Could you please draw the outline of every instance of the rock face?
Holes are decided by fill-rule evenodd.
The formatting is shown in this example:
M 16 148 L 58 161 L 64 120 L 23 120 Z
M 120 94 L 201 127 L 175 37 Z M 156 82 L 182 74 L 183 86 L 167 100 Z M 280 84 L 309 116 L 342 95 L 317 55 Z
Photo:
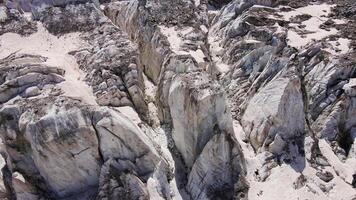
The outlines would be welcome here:
M 0 4 L 0 34 L 3 34 L 7 32 L 13 32 L 18 33 L 22 35 L 27 35 L 35 32 L 36 30 L 36 26 L 34 22 L 28 21 L 25 18 L 18 10 L 13 9 L 9 9 L 6 7 Z
M 1 67 L 1 72 L 0 70 L 2 81 L 1 79 L 0 94 L 0 102 L 5 103 L 18 95 L 18 94 L 29 95 L 29 93 L 36 94 L 30 91 L 32 87 L 43 88 L 47 84 L 59 83 L 64 81 L 63 74 L 64 76 L 64 72 L 62 69 L 45 65 L 43 63 L 45 62 L 45 58 L 39 56 L 31 55 L 11 55 L 6 58 L 0 63 Z
M 203 0 L 137 0 L 103 1 L 70 0 L 66 1 L 34 1 L 9 0 L 0 2 L 0 108 L 1 166 L 0 199 L 59 199 L 63 200 L 116 199 L 180 199 L 187 200 L 234 199 L 356 199 L 356 76 L 354 12 L 356 5 L 352 0 L 333 1 Z
M 4 138 L 8 160 L 12 162 L 11 170 L 21 172 L 31 184 L 35 186 L 41 196 L 48 198 L 78 198 L 84 195 L 95 196 L 99 185 L 99 176 L 105 179 L 100 181 L 100 186 L 104 189 L 111 179 L 106 179 L 105 174 L 119 173 L 123 172 L 127 173 L 128 179 L 116 180 L 124 184 L 132 184 L 131 176 L 138 180 L 143 179 L 148 180 L 151 174 L 158 170 L 165 170 L 165 161 L 161 159 L 150 140 L 137 126 L 121 113 L 107 108 L 95 109 L 88 107 L 76 108 L 76 103 L 65 99 L 53 100 L 65 105 L 48 105 L 41 110 L 36 108 L 26 107 L 4 106 L 1 110 L 1 118 L 4 125 L 2 130 L 8 133 Z M 47 113 L 44 109 L 53 110 L 54 113 Z M 141 183 L 143 190 L 147 190 L 145 184 Z M 155 168 L 159 163 L 162 167 L 156 170 Z M 43 115 L 33 115 L 35 111 Z M 116 168 L 113 173 L 111 167 Z M 46 102 L 50 99 L 42 99 Z
M 287 74 L 282 77 L 274 79 L 256 94 L 250 101 L 242 117 L 241 123 L 245 130 L 252 146 L 256 149 L 263 147 L 271 150 L 272 152 L 279 153 L 287 141 L 292 138 L 303 137 L 305 122 L 305 118 L 303 108 L 303 100 L 300 81 L 297 76 L 291 73 Z
M 212 138 L 216 131 L 220 132 L 221 131 L 232 133 L 232 122 L 226 106 L 224 95 L 220 88 L 212 82 L 207 77 L 199 73 L 189 73 L 177 77 L 172 81 L 168 96 L 169 105 L 174 129 L 172 135 L 173 139 L 185 162 L 188 167 L 192 167 L 195 160 L 201 153 L 204 147 L 211 138 Z
M 95 29 L 93 33 L 88 34 L 84 36 L 86 40 L 88 40 L 92 46 L 90 49 L 83 49 L 79 51 L 73 52 L 79 63 L 81 68 L 88 73 L 86 79 L 91 87 L 92 86 L 94 94 L 96 95 L 98 104 L 105 106 L 131 106 L 135 108 L 144 116 L 147 114 L 147 106 L 144 100 L 144 82 L 142 74 L 142 70 L 139 66 L 138 53 L 137 46 L 129 41 L 128 37 L 126 34 L 106 20 L 101 26 Z

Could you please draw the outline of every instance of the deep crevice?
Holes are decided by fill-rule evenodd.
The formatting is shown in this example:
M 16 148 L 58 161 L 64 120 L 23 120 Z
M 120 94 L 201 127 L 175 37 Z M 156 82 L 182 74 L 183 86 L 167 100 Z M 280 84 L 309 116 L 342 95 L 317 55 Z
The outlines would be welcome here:
M 103 154 L 102 154 L 100 146 L 101 146 L 101 141 L 99 133 L 94 123 L 94 116 L 92 116 L 91 123 L 92 126 L 94 130 L 94 132 L 97 138 L 98 144 L 98 149 L 97 149 L 100 160 L 101 165 L 105 163 L 105 160 Z

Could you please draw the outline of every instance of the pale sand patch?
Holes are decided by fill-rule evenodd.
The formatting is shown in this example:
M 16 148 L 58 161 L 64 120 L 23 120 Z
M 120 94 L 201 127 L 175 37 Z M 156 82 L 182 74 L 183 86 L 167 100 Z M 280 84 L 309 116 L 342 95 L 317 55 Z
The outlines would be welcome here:
M 278 29 L 274 32 L 277 34 L 286 32 L 285 31 L 285 29 L 277 23 L 275 23 L 274 26 L 275 27 Z
M 201 25 L 200 28 L 204 33 L 208 33 L 208 29 L 205 25 Z
M 205 55 L 201 49 L 197 49 L 196 51 L 189 51 L 189 54 L 196 60 L 199 65 L 199 63 L 203 63 L 205 62 L 204 57 L 205 59 Z
M 163 35 L 165 35 L 167 38 L 171 48 L 173 52 L 178 53 L 183 42 L 181 37 L 179 37 L 178 33 L 175 29 L 175 27 L 171 27 L 159 26 L 160 29 Z
M 288 12 L 283 12 L 278 14 L 282 14 L 286 20 L 290 20 L 293 17 L 298 16 L 296 15 L 306 14 L 310 15 L 314 17 L 320 18 L 324 16 L 326 17 L 331 11 L 331 9 L 336 5 L 324 4 L 318 4 L 320 5 L 314 4 L 316 5 L 310 5 L 292 10 Z
M 336 23 L 334 24 L 339 24 L 337 25 L 341 24 L 345 24 L 348 23 L 344 20 L 340 19 L 331 19 Z
M 296 26 L 293 27 L 297 30 L 288 30 L 287 40 L 289 45 L 296 48 L 301 48 L 314 41 L 318 41 L 331 35 L 337 34 L 338 32 L 336 29 L 332 28 L 329 30 L 320 29 L 320 25 L 329 19 L 328 16 L 332 8 L 336 5 L 323 4 L 318 5 L 309 5 L 304 7 L 298 8 L 288 12 L 282 12 L 280 13 L 285 20 L 290 20 L 294 17 L 304 14 L 313 16 L 308 20 L 302 22 L 302 25 L 306 27 L 302 28 L 299 28 Z M 337 20 L 336 19 L 337 23 L 342 23 L 341 20 Z M 300 34 L 299 31 L 306 32 L 305 34 Z
M 79 67 L 74 57 L 68 54 L 68 52 L 75 50 L 85 45 L 84 41 L 80 40 L 79 33 L 71 33 L 58 37 L 51 34 L 44 28 L 42 24 L 38 23 L 38 31 L 35 33 L 26 37 L 13 33 L 7 33 L 0 36 L 0 58 L 3 58 L 14 52 L 40 55 L 48 58 L 46 64 L 59 67 L 65 70 L 65 81 L 58 85 L 64 90 L 64 96 L 80 99 L 88 104 L 95 105 L 97 104 L 91 88 L 83 81 L 85 74 Z
M 349 52 L 350 51 L 350 47 L 349 46 L 351 42 L 349 39 L 345 38 L 338 38 L 338 40 L 336 41 L 328 41 L 329 47 L 322 49 L 329 52 L 335 55 L 344 54 Z
M 336 29 L 332 29 L 329 31 L 325 31 L 327 30 L 320 29 L 320 30 L 313 33 L 306 34 L 302 36 L 293 30 L 288 30 L 288 34 L 287 39 L 289 45 L 296 48 L 300 49 L 307 45 L 308 44 L 314 41 L 318 41 L 322 39 L 332 35 L 337 34 L 337 30 Z
M 249 187 L 248 196 L 250 200 L 283 200 L 288 199 L 295 200 L 299 199 L 302 200 L 306 199 L 321 200 L 331 200 L 338 199 L 351 200 L 356 193 L 352 186 L 345 182 L 341 177 L 337 175 L 335 171 L 341 171 L 345 170 L 345 175 L 341 174 L 341 175 L 349 178 L 355 171 L 356 167 L 353 163 L 354 160 L 348 159 L 347 164 L 342 164 L 333 152 L 330 146 L 321 140 L 319 143 L 322 153 L 329 161 L 329 158 L 334 168 L 325 165 L 324 170 L 332 173 L 334 177 L 330 182 L 326 183 L 316 176 L 317 171 L 305 160 L 306 164 L 302 172 L 295 171 L 291 166 L 284 164 L 273 168 L 269 177 L 264 181 L 257 180 L 255 176 L 255 171 L 261 164 L 261 158 L 255 154 L 250 144 L 242 141 L 246 136 L 239 122 L 234 121 L 234 134 L 241 146 L 246 161 L 247 169 L 247 174 L 246 178 L 249 183 Z M 307 180 L 301 188 L 295 188 L 294 182 L 303 174 Z M 327 193 L 324 193 L 319 186 L 323 185 L 331 190 Z

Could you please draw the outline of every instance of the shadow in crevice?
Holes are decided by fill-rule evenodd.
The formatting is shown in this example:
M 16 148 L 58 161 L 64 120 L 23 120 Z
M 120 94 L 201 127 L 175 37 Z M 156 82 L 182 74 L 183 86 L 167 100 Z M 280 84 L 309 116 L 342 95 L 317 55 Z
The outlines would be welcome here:
M 338 136 L 337 141 L 339 145 L 345 152 L 346 158 L 349 154 L 355 139 L 356 133 L 353 133 L 354 128 L 353 128 L 350 130 L 346 131 L 343 124 L 341 127 L 339 127 L 340 134 Z
M 303 172 L 306 166 L 306 161 L 304 144 L 305 138 L 304 136 L 300 136 L 300 138 L 295 138 L 293 139 L 286 145 L 285 150 L 282 154 L 277 157 L 278 159 L 279 164 L 283 163 L 288 165 L 295 171 L 300 173 Z

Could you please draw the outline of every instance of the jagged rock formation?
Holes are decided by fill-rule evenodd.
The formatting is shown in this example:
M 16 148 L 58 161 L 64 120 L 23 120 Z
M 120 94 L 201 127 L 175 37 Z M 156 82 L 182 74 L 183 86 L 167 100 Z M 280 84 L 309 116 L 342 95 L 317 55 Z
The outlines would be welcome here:
M 42 1 L 8 0 L 0 4 L 0 124 L 2 177 L 0 187 L 0 199 L 175 199 L 194 200 L 219 199 L 356 199 L 356 89 L 355 33 L 355 4 L 352 0 L 332 1 L 200 0 L 186 0 L 56 1 Z
M 8 9 L 3 6 L 2 6 L 0 10 L 0 22 L 1 26 L 0 27 L 0 34 L 3 34 L 7 32 L 14 32 L 23 35 L 34 33 L 36 30 L 35 22 L 27 21 L 24 16 L 20 14 L 18 10 L 12 9 Z

